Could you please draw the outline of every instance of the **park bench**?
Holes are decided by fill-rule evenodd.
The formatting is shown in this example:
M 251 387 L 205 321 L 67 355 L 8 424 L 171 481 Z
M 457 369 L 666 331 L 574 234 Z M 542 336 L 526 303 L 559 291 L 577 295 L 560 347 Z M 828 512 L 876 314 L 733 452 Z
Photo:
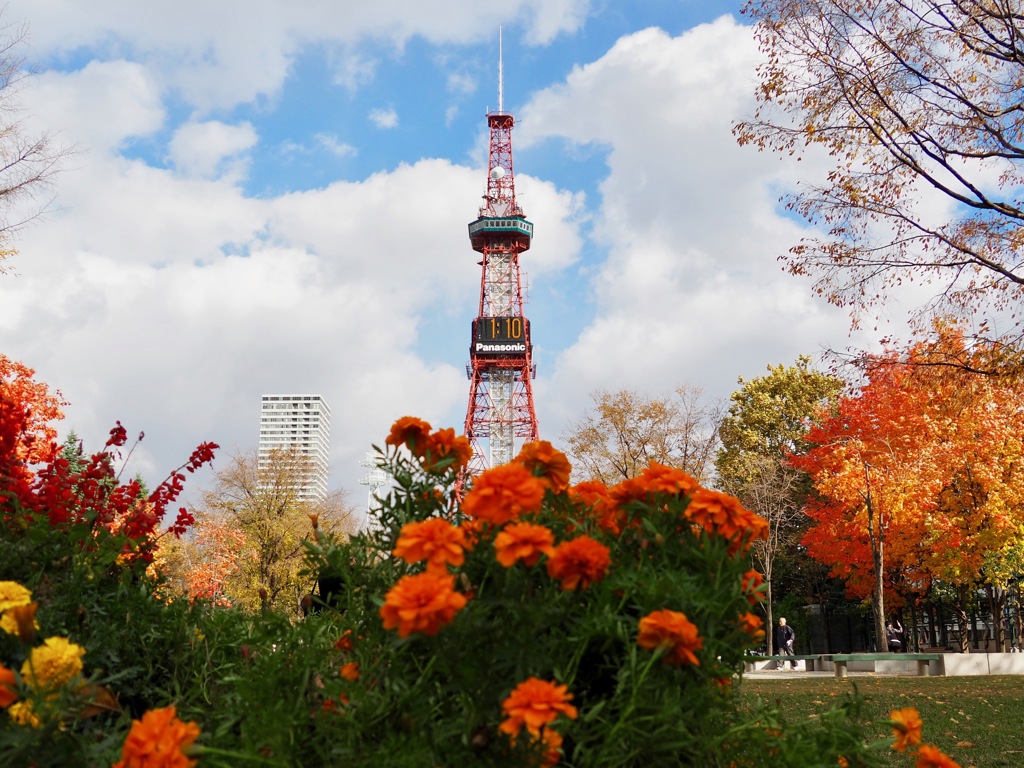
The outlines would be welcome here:
M 745 657 L 745 661 L 753 667 L 751 671 L 756 670 L 756 662 L 763 662 L 774 661 L 777 668 L 780 660 L 787 663 L 804 660 L 806 671 L 815 671 L 815 664 L 821 662 L 823 658 L 821 654 L 813 654 L 811 655 L 754 655 Z
M 823 657 L 833 662 L 836 678 L 847 678 L 847 664 L 851 661 L 917 661 L 917 676 L 929 676 L 929 662 L 940 660 L 940 654 L 936 653 L 856 653 L 854 654 L 827 654 Z

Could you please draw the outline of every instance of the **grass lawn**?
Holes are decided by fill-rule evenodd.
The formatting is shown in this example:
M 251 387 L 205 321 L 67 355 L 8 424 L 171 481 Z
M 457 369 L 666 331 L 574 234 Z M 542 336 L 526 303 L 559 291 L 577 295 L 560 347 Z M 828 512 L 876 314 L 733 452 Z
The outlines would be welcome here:
M 763 699 L 777 707 L 787 720 L 815 717 L 855 686 L 866 699 L 865 715 L 869 721 L 880 723 L 876 733 L 880 738 L 892 733 L 883 723 L 891 710 L 911 706 L 918 708 L 924 723 L 924 741 L 935 745 L 964 767 L 988 768 L 1024 766 L 1024 676 L 916 677 L 881 677 L 855 676 L 843 681 L 830 677 L 812 677 L 780 672 L 779 679 L 744 679 L 740 688 L 741 696 L 749 700 Z M 892 751 L 890 765 L 901 767 L 915 765 L 909 754 L 900 754 Z

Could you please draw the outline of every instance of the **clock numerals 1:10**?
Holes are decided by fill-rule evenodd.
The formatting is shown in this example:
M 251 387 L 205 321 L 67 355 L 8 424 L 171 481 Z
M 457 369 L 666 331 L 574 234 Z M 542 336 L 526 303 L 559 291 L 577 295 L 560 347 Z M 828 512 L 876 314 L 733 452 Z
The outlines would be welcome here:
M 523 318 L 516 316 L 505 316 L 503 317 L 496 317 L 484 318 L 484 322 L 489 324 L 489 337 L 493 339 L 514 340 L 520 340 L 524 338 L 523 329 Z

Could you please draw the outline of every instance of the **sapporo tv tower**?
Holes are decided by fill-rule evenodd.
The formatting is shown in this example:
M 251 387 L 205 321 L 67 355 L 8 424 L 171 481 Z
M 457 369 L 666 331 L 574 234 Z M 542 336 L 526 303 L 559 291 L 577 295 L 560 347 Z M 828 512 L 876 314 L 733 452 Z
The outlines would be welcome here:
M 485 469 L 507 463 L 515 456 L 514 440 L 534 441 L 539 438 L 531 382 L 536 373 L 532 358 L 530 324 L 523 312 L 523 295 L 519 256 L 530 248 L 534 228 L 516 202 L 511 135 L 515 118 L 503 110 L 503 81 L 501 39 L 499 31 L 498 109 L 487 114 L 490 136 L 486 194 L 476 220 L 469 224 L 471 247 L 481 255 L 481 286 L 477 316 L 472 322 L 470 361 L 466 368 L 471 385 L 464 433 L 473 447 L 473 457 L 467 470 L 468 476 L 475 476 Z

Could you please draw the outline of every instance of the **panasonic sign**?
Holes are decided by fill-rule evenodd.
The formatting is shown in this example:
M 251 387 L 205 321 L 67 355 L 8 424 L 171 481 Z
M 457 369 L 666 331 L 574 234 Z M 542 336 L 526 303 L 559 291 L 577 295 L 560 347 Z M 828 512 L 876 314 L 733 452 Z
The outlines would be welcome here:
M 495 343 L 475 342 L 475 352 L 478 354 L 525 354 L 527 350 L 526 344 L 522 342 L 518 343 Z

